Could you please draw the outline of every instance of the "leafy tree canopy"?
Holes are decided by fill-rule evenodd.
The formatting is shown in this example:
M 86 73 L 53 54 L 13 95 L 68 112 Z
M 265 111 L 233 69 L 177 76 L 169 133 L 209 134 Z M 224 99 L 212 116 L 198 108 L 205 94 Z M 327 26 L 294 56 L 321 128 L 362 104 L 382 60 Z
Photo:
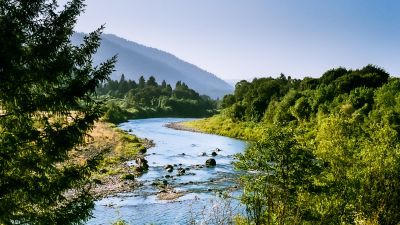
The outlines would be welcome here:
M 224 97 L 221 105 L 224 109 L 218 118 L 224 118 L 222 122 L 212 118 L 205 121 L 218 121 L 218 127 L 208 127 L 209 130 L 216 130 L 221 133 L 221 127 L 235 127 L 233 131 L 229 130 L 229 134 L 237 134 L 244 130 L 259 132 L 255 141 L 244 153 L 238 155 L 237 168 L 247 171 L 241 178 L 244 189 L 241 201 L 246 205 L 248 224 L 397 224 L 400 219 L 400 165 L 400 93 L 400 79 L 391 77 L 381 68 L 368 64 L 365 68 L 354 70 L 339 68 L 330 70 L 323 74 L 321 78 L 305 78 L 301 80 L 295 80 L 284 77 L 255 79 L 251 82 L 241 81 L 236 86 L 235 94 Z

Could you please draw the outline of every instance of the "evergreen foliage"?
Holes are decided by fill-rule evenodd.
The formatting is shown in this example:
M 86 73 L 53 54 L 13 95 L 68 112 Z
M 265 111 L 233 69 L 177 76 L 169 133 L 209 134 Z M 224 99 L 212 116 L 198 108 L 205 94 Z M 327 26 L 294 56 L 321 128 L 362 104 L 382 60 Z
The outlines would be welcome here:
M 0 224 L 79 224 L 90 216 L 94 201 L 88 190 L 89 186 L 88 177 L 96 165 L 96 159 L 92 159 L 82 164 L 75 164 L 69 161 L 69 152 L 80 145 L 96 120 L 102 115 L 101 104 L 94 96 L 96 86 L 107 79 L 113 68 L 115 57 L 96 67 L 92 66 L 92 57 L 99 45 L 99 38 L 102 27 L 86 37 L 83 44 L 77 47 L 72 45 L 69 39 L 73 32 L 73 27 L 84 6 L 83 1 L 77 0 L 68 1 L 61 11 L 55 1 L 21 1 L 1 0 L 0 5 L 0 205 Z

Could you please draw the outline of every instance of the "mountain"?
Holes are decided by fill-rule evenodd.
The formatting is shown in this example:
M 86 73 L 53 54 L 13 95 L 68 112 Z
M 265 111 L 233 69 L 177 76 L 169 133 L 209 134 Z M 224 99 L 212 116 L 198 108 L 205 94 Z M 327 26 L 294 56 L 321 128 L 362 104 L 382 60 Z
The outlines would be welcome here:
M 117 54 L 118 58 L 115 69 L 116 71 L 111 75 L 111 79 L 118 80 L 123 73 L 126 79 L 136 80 L 143 75 L 146 79 L 150 76 L 154 76 L 158 83 L 165 79 L 166 82 L 174 85 L 178 81 L 183 81 L 191 88 L 202 94 L 208 95 L 213 98 L 220 98 L 229 93 L 233 93 L 233 87 L 213 74 L 206 71 L 194 65 L 184 61 L 169 53 L 153 48 L 144 46 L 135 42 L 124 39 L 112 34 L 104 34 L 100 37 L 102 38 L 101 45 L 94 57 L 94 64 L 96 65 Z M 81 43 L 85 34 L 81 33 L 75 33 L 71 38 L 72 43 L 76 45 Z

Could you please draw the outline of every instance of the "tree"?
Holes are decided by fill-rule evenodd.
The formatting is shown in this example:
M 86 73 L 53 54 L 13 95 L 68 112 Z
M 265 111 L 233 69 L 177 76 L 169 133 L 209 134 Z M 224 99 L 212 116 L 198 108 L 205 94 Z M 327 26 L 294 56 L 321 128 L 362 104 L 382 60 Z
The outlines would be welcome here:
M 235 103 L 235 96 L 231 94 L 228 94 L 224 96 L 221 102 L 221 108 L 227 108 L 231 106 Z
M 163 80 L 161 86 L 162 88 L 166 88 L 167 84 L 165 80 Z
M 126 79 L 125 81 L 125 77 L 123 73 L 120 78 L 119 84 L 118 87 L 118 93 L 122 98 L 130 89 L 129 83 Z
M 70 38 L 73 33 L 73 27 L 84 6 L 82 0 L 71 0 L 60 10 L 56 2 L 47 0 L 29 1 L 2 0 L 0 4 L 0 203 L 0 224 L 78 224 L 87 219 L 93 207 L 93 199 L 88 191 L 90 171 L 96 167 L 96 160 L 92 159 L 80 164 L 73 163 L 68 154 L 80 145 L 96 120 L 102 115 L 101 104 L 95 97 L 95 89 L 101 82 L 106 80 L 113 69 L 116 58 L 111 58 L 97 67 L 92 67 L 92 56 L 98 47 L 102 28 L 86 36 L 80 46 L 73 46 L 70 42 Z
M 290 110 L 293 116 L 299 121 L 308 119 L 308 118 L 310 115 L 311 108 L 306 97 L 299 97 L 301 98 L 297 99 L 294 105 Z
M 235 84 L 235 90 L 234 94 L 236 99 L 236 101 L 242 101 L 249 88 L 250 84 L 248 81 L 244 80 L 241 81 Z
M 400 195 L 400 156 L 399 133 L 383 120 L 375 121 L 365 118 L 366 123 L 362 124 L 357 119 L 338 116 L 331 116 L 320 121 L 316 139 L 316 148 L 315 153 L 318 158 L 328 165 L 317 179 L 324 192 L 316 196 L 313 202 L 324 205 L 317 210 L 321 224 L 331 223 L 336 224 L 354 224 L 354 220 L 363 221 L 377 221 L 369 224 L 397 224 L 400 219 L 399 207 Z
M 337 68 L 333 69 L 327 71 L 322 75 L 320 79 L 319 79 L 321 84 L 325 84 L 327 85 L 334 81 L 335 80 L 349 72 L 348 70 L 342 67 Z
M 261 139 L 250 146 L 244 153 L 237 156 L 238 160 L 235 164 L 235 168 L 250 172 L 240 177 L 244 187 L 243 191 L 242 201 L 246 206 L 250 224 L 299 224 L 300 221 L 308 219 L 302 214 L 304 213 L 298 205 L 297 197 L 302 193 L 312 189 L 313 185 L 313 177 L 320 172 L 319 162 L 314 156 L 311 150 L 307 149 L 299 144 L 294 135 L 294 131 L 290 128 L 283 128 L 276 125 L 271 127 L 267 127 Z
M 140 76 L 138 83 L 138 85 L 141 89 L 142 88 L 145 86 L 146 82 L 143 76 Z
M 146 85 L 151 86 L 157 87 L 158 85 L 155 78 L 152 76 L 151 75 L 147 81 Z

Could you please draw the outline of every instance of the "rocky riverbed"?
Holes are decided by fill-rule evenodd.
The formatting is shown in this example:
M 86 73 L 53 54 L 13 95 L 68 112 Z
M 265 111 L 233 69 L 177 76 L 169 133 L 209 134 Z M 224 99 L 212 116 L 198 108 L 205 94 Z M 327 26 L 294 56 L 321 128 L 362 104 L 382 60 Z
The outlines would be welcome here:
M 97 170 L 92 176 L 92 186 L 91 191 L 95 198 L 100 199 L 105 197 L 114 195 L 118 193 L 131 192 L 136 188 L 142 185 L 136 178 L 144 172 L 143 164 L 139 166 L 138 164 L 132 165 L 131 161 L 145 160 L 145 155 L 148 149 L 154 146 L 153 142 L 146 138 L 140 139 L 135 136 L 124 131 L 112 124 L 104 122 L 97 122 L 85 144 L 71 153 L 71 161 L 78 164 L 84 163 L 88 160 L 98 156 L 103 155 Z
M 236 183 L 237 173 L 233 169 L 232 163 L 234 154 L 244 151 L 246 145 L 243 141 L 219 136 L 173 129 L 166 127 L 166 124 L 175 124 L 188 119 L 163 118 L 159 119 L 135 120 L 121 124 L 120 128 L 136 135 L 141 138 L 148 138 L 154 141 L 155 146 L 149 149 L 144 155 L 149 167 L 147 172 L 135 179 L 137 186 L 132 190 L 109 197 L 97 202 L 94 214 L 95 218 L 90 220 L 88 224 L 105 224 L 105 220 L 121 218 L 131 224 L 186 224 L 182 221 L 188 218 L 188 208 L 176 208 L 178 203 L 189 207 L 199 209 L 206 206 L 205 201 L 212 200 L 222 193 L 229 191 L 235 191 L 239 188 Z M 134 166 L 138 163 L 134 160 L 126 162 L 128 166 Z M 144 208 L 152 210 L 144 212 Z M 107 217 L 103 214 L 107 211 Z

